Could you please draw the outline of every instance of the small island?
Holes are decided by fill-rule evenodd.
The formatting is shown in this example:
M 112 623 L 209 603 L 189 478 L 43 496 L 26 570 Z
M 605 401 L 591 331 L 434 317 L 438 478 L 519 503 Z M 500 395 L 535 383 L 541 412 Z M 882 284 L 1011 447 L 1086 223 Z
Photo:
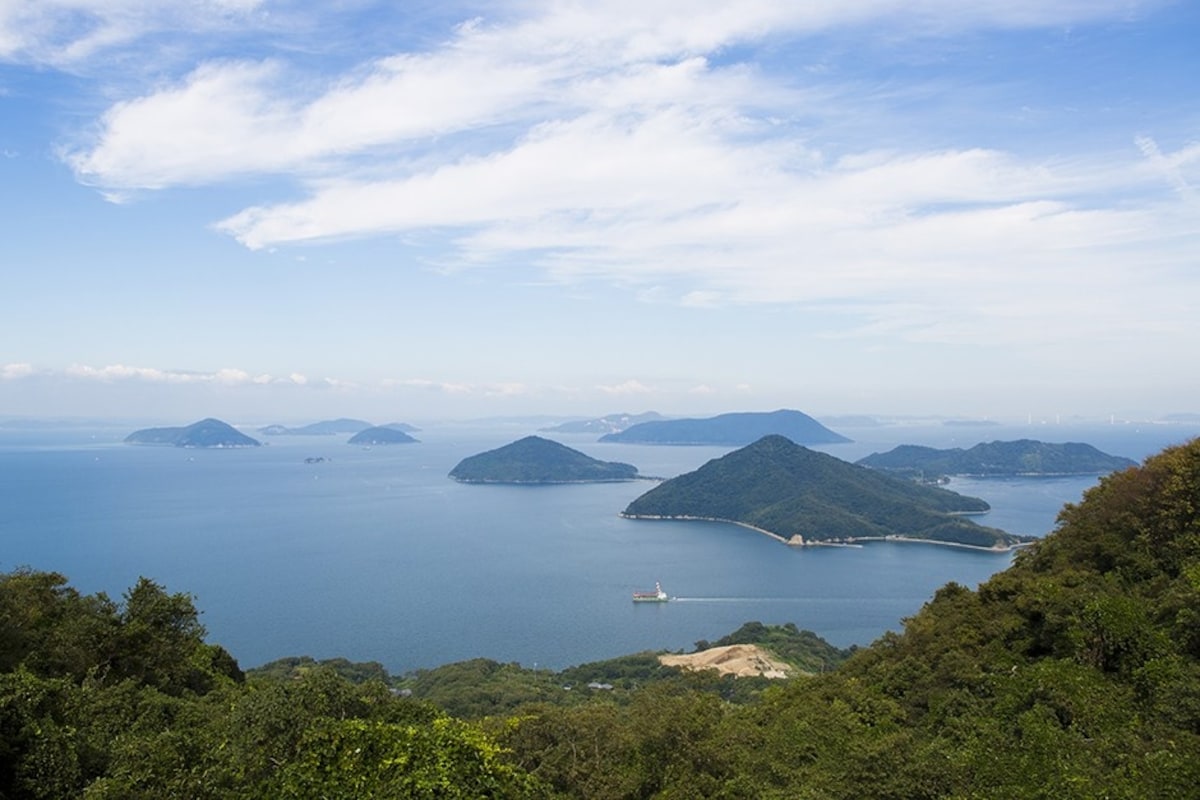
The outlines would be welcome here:
M 620 432 L 640 423 L 662 420 L 663 416 L 655 412 L 651 411 L 638 414 L 621 413 L 608 415 L 599 418 L 584 420 L 575 420 L 540 429 L 542 432 L 607 434 Z
M 1032 540 L 963 519 L 964 515 L 982 514 L 990 509 L 985 501 L 881 473 L 801 446 L 780 435 L 772 435 L 707 463 L 694 471 L 666 481 L 633 501 L 621 515 L 631 519 L 702 520 L 737 523 L 792 545 L 850 545 L 872 540 L 924 541 L 1002 551 Z
M 536 436 L 528 436 L 505 446 L 463 459 L 448 475 L 453 479 L 468 483 L 560 484 L 565 483 L 628 481 L 639 478 L 637 468 L 629 464 L 597 460 L 581 452 L 551 440 Z
M 1091 475 L 1102 475 L 1136 466 L 1136 462 L 1130 459 L 1107 454 L 1088 444 L 1076 443 L 1056 444 L 1025 439 L 1013 441 L 996 441 L 978 444 L 968 449 L 957 448 L 943 449 L 912 445 L 903 445 L 883 453 L 874 453 L 857 461 L 859 465 L 928 481 L 950 475 L 986 477 Z
M 279 424 L 269 425 L 258 429 L 259 433 L 270 436 L 279 435 L 297 435 L 312 436 L 346 434 L 354 434 L 371 427 L 371 423 L 362 420 L 347 418 L 340 418 L 336 419 L 320 421 L 297 427 L 290 427 Z
M 348 440 L 348 444 L 372 446 L 377 445 L 408 444 L 419 442 L 416 438 L 396 428 L 388 426 L 377 426 L 365 429 L 357 433 Z
M 781 435 L 795 443 L 804 445 L 845 443 L 851 440 L 825 427 L 811 417 L 799 411 L 785 409 L 772 412 L 744 412 L 724 414 L 710 418 L 649 421 L 634 425 L 622 431 L 601 436 L 600 442 L 612 442 L 675 445 L 709 445 L 742 447 L 768 435 Z
M 258 429 L 259 433 L 270 436 L 281 435 L 312 436 L 347 434 L 356 434 L 374 426 L 370 422 L 351 418 L 340 418 L 332 420 L 324 420 L 297 427 L 291 427 L 280 424 L 273 424 Z M 408 433 L 414 432 L 420 429 L 406 423 L 394 422 L 380 427 L 394 428 Z
M 240 448 L 261 446 L 260 442 L 240 432 L 225 422 L 212 418 L 207 418 L 187 426 L 140 429 L 130 434 L 123 440 L 126 444 L 168 446 L 191 448 Z

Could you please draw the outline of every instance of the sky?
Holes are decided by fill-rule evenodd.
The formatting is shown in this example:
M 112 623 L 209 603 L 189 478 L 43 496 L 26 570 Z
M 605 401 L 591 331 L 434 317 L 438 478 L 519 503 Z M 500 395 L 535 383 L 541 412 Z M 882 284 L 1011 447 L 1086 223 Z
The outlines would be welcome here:
M 808 0 L 804 2 L 343 0 L 0 0 L 0 416 L 112 416 L 161 420 L 306 421 L 349 415 L 376 422 L 549 414 L 584 417 L 651 410 L 678 417 L 793 407 L 814 415 L 881 414 L 986 418 L 1147 416 L 1200 411 L 1200 313 L 1200 4 L 1189 0 Z

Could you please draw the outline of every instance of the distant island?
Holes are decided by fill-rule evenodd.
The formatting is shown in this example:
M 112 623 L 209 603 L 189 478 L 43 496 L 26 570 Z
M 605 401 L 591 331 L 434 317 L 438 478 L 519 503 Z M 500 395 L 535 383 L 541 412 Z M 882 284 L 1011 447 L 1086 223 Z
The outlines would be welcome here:
M 401 430 L 388 426 L 378 426 L 367 428 L 357 433 L 348 440 L 348 444 L 365 445 L 384 445 L 416 443 L 418 440 Z
M 782 435 L 770 435 L 706 464 L 692 472 L 666 481 L 633 501 L 621 516 L 637 519 L 694 519 L 730 522 L 747 526 L 790 544 L 849 544 L 878 539 L 915 540 L 991 549 L 1007 549 L 1032 539 L 976 524 L 961 515 L 985 513 L 990 508 L 985 501 L 886 474 L 802 447 Z
M 448 475 L 461 482 L 474 483 L 517 483 L 540 484 L 627 481 L 639 478 L 637 468 L 629 464 L 597 460 L 579 451 L 557 442 L 537 436 L 528 436 L 505 446 L 465 458 Z
M 550 427 L 539 429 L 544 432 L 567 433 L 584 433 L 605 434 L 621 432 L 635 425 L 664 419 L 662 415 L 652 411 L 639 414 L 622 413 L 609 415 L 595 419 L 571 421 Z
M 290 427 L 279 424 L 270 425 L 258 429 L 259 433 L 270 436 L 277 435 L 323 435 L 356 434 L 374 426 L 369 422 L 351 418 L 337 418 L 339 419 L 321 421 L 298 427 Z M 398 422 L 379 427 L 393 428 L 408 433 L 420 430 L 414 426 Z
M 795 443 L 805 445 L 843 443 L 851 440 L 827 428 L 808 415 L 798 411 L 785 409 L 772 412 L 749 412 L 729 413 L 710 418 L 651 421 L 635 425 L 621 432 L 601 436 L 599 441 L 648 444 L 742 446 L 747 445 L 767 435 L 781 435 Z
M 191 448 L 236 448 L 261 446 L 260 442 L 240 432 L 225 422 L 212 418 L 207 418 L 187 426 L 152 428 L 137 430 L 125 437 L 124 442 L 130 444 L 168 446 Z
M 1106 474 L 1138 465 L 1132 459 L 1107 454 L 1088 444 L 1076 443 L 1055 444 L 1026 439 L 1012 441 L 996 441 L 978 444 L 968 449 L 957 448 L 943 449 L 912 445 L 902 445 L 883 453 L 874 453 L 855 462 L 862 466 L 930 480 L 940 476 L 953 475 L 997 477 L 1002 476 L 1042 476 Z

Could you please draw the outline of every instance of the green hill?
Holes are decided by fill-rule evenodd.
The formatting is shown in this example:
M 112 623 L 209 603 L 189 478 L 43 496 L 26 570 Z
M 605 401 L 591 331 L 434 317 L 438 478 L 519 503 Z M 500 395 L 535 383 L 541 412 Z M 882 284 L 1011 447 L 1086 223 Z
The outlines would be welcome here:
M 987 512 L 987 502 L 935 487 L 923 486 L 804 448 L 781 436 L 770 436 L 712 461 L 693 472 L 668 480 L 630 503 L 623 515 L 634 518 L 697 518 L 735 522 L 751 526 L 796 543 L 851 542 L 861 539 L 900 537 L 989 548 L 1014 546 L 1023 539 L 999 530 L 980 526 L 958 515 Z
M 638 478 L 637 468 L 626 463 L 601 461 L 554 441 L 535 436 L 529 436 L 508 445 L 463 459 L 448 475 L 458 481 L 472 483 L 553 483 L 627 481 Z
M 663 420 L 645 422 L 631 426 L 625 430 L 602 436 L 599 441 L 610 442 L 680 445 L 711 445 L 741 447 L 771 434 L 781 435 L 798 444 L 827 444 L 849 442 L 847 438 L 825 427 L 811 417 L 798 411 L 785 409 L 772 412 L 744 412 L 724 414 L 712 418 Z
M 243 434 L 228 424 L 216 419 L 208 418 L 186 426 L 142 429 L 129 434 L 123 441 L 130 444 L 171 446 L 194 448 L 235 448 L 260 446 L 260 442 Z
M 1088 444 L 1076 443 L 1056 444 L 1024 439 L 1013 441 L 996 441 L 978 444 L 968 449 L 957 448 L 941 449 L 911 445 L 902 445 L 884 453 L 874 453 L 855 462 L 867 467 L 929 477 L 941 475 L 1005 476 L 1105 474 L 1135 466 L 1136 462 L 1127 458 L 1109 455 Z

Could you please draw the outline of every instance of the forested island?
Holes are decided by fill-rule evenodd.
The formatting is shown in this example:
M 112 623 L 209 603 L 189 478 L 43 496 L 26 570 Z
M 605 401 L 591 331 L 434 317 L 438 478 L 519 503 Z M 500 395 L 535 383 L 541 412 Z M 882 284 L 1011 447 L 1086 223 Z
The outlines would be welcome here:
M 639 478 L 637 467 L 626 463 L 601 461 L 560 443 L 539 436 L 528 436 L 499 448 L 465 458 L 452 469 L 449 476 L 461 482 L 474 483 L 534 483 L 539 484 L 623 481 L 633 480 Z
M 992 477 L 1011 476 L 1099 475 L 1136 466 L 1136 462 L 1130 459 L 1105 453 L 1088 444 L 1078 443 L 1057 444 L 1023 439 L 1014 441 L 996 441 L 978 444 L 966 449 L 959 448 L 941 449 L 912 445 L 902 445 L 883 453 L 874 453 L 857 461 L 861 465 L 929 480 L 941 476 L 955 475 Z
M 1168 800 L 1194 796 L 1200 779 L 1200 439 L 1150 457 L 1142 466 L 1110 474 L 1063 511 L 1057 528 L 976 589 L 946 584 L 897 632 L 851 654 L 829 647 L 807 631 L 752 623 L 728 638 L 754 643 L 796 667 L 795 677 L 772 681 L 674 669 L 649 652 L 554 672 L 478 659 L 395 678 L 377 665 L 295 658 L 249 672 L 206 636 L 192 599 L 143 578 L 119 600 L 79 593 L 59 574 L 18 569 L 0 576 L 0 797 L 121 799 L 362 798 L 518 798 L 599 800 L 668 798 L 1018 798 Z
M 364 429 L 357 433 L 348 440 L 349 444 L 370 446 L 377 445 L 408 444 L 418 442 L 418 440 L 402 430 L 388 426 L 377 426 Z
M 960 515 L 985 513 L 990 508 L 985 501 L 877 472 L 801 446 L 784 437 L 773 435 L 713 460 L 693 472 L 670 479 L 632 501 L 622 515 L 639 519 L 702 519 L 739 523 L 756 529 L 792 544 L 853 543 L 869 539 L 900 538 L 995 549 L 1013 546 L 1029 539 L 973 523 Z
M 746 412 L 730 413 L 702 419 L 680 419 L 649 421 L 634 425 L 622 431 L 602 436 L 599 441 L 649 444 L 682 445 L 744 446 L 768 435 L 781 435 L 798 444 L 812 445 L 850 442 L 849 439 L 827 428 L 811 417 L 799 411 L 785 409 L 772 412 Z
M 212 418 L 207 418 L 187 426 L 151 428 L 138 430 L 125 437 L 124 442 L 128 444 L 170 446 L 192 448 L 236 448 L 261 446 L 260 442 L 244 434 L 225 422 Z

